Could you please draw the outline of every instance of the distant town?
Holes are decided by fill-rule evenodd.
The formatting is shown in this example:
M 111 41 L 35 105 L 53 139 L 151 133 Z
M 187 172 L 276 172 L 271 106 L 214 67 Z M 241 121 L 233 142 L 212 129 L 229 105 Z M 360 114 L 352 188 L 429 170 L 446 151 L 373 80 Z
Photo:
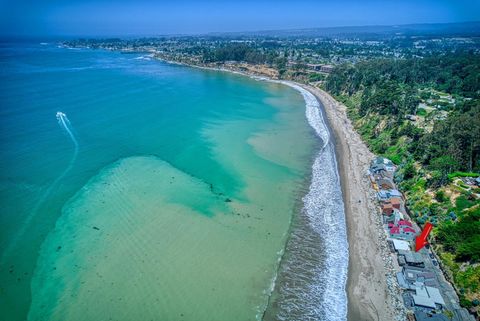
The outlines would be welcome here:
M 376 31 L 368 32 L 339 30 L 329 33 L 315 33 L 313 29 L 301 32 L 280 34 L 274 32 L 261 34 L 226 34 L 194 36 L 169 36 L 126 40 L 117 38 L 107 39 L 80 39 L 64 42 L 66 46 L 120 51 L 124 53 L 150 53 L 156 58 L 174 62 L 212 67 L 223 67 L 275 78 L 290 79 L 306 82 L 314 82 L 324 80 L 326 75 L 332 71 L 334 66 L 349 63 L 354 64 L 361 61 L 379 58 L 395 58 L 402 59 L 427 57 L 450 52 L 461 52 L 480 53 L 480 37 L 466 33 L 454 33 L 445 35 L 441 32 L 416 34 L 410 31 L 400 32 L 391 31 L 383 33 Z

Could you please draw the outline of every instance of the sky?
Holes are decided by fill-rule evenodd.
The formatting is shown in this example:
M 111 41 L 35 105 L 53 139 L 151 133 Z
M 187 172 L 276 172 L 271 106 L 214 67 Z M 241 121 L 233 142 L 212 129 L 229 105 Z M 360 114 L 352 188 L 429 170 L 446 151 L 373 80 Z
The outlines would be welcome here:
M 345 0 L 296 0 L 292 1 L 276 0 L 211 1 L 193 0 L 162 0 L 158 1 L 146 0 L 129 1 L 125 0 L 110 1 L 104 0 L 0 0 L 0 35 L 47 36 L 147 36 L 175 34 L 198 34 L 214 32 L 248 31 L 347 26 L 382 25 L 476 21 L 480 21 L 480 0 L 365 0 L 361 1 Z

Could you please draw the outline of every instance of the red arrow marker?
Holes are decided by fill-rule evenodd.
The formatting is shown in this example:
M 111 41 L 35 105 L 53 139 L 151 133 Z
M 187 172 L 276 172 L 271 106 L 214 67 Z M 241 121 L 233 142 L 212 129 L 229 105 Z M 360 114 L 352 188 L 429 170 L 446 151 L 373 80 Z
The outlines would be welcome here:
M 417 252 L 427 244 L 427 238 L 433 227 L 431 223 L 427 222 L 424 227 L 423 231 L 422 231 L 421 235 L 417 236 L 416 239 L 415 244 L 416 242 L 415 251 Z

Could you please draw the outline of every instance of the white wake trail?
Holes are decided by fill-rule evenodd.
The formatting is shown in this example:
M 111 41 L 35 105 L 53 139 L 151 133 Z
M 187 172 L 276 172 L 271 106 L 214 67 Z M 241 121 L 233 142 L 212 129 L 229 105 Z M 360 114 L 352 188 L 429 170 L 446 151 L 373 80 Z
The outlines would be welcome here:
M 66 130 L 75 146 L 75 150 L 73 160 L 74 161 L 78 152 L 78 143 L 75 137 L 70 128 L 71 124 L 65 113 L 61 112 L 57 112 L 56 116 L 59 123 L 62 127 Z M 73 165 L 73 163 L 71 160 L 71 165 Z
M 9 257 L 18 241 L 22 238 L 31 222 L 36 215 L 39 209 L 50 196 L 52 192 L 56 187 L 61 180 L 68 174 L 73 167 L 77 157 L 79 149 L 79 145 L 77 140 L 71 129 L 71 125 L 65 113 L 59 111 L 56 113 L 56 117 L 60 126 L 65 130 L 72 141 L 74 145 L 74 152 L 70 161 L 65 169 L 51 184 L 36 203 L 32 210 L 25 220 L 23 225 L 19 229 L 15 237 L 11 241 L 2 254 L 0 261 L 0 266 L 5 265 L 5 260 Z

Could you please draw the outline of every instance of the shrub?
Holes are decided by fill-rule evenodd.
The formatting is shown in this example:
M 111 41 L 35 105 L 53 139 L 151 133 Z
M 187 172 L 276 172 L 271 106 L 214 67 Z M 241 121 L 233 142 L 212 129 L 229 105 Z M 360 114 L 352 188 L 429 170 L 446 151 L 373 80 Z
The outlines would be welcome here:
M 418 109 L 416 114 L 419 116 L 423 116 L 423 117 L 427 115 L 427 111 L 423 108 L 420 108 Z
M 453 178 L 460 177 L 478 177 L 480 174 L 478 173 L 470 172 L 466 172 L 456 171 L 449 174 L 448 173 L 448 177 L 451 181 Z
M 438 190 L 435 194 L 435 198 L 438 202 L 442 203 L 446 201 L 447 199 L 446 195 L 445 195 L 444 191 L 440 190 Z

